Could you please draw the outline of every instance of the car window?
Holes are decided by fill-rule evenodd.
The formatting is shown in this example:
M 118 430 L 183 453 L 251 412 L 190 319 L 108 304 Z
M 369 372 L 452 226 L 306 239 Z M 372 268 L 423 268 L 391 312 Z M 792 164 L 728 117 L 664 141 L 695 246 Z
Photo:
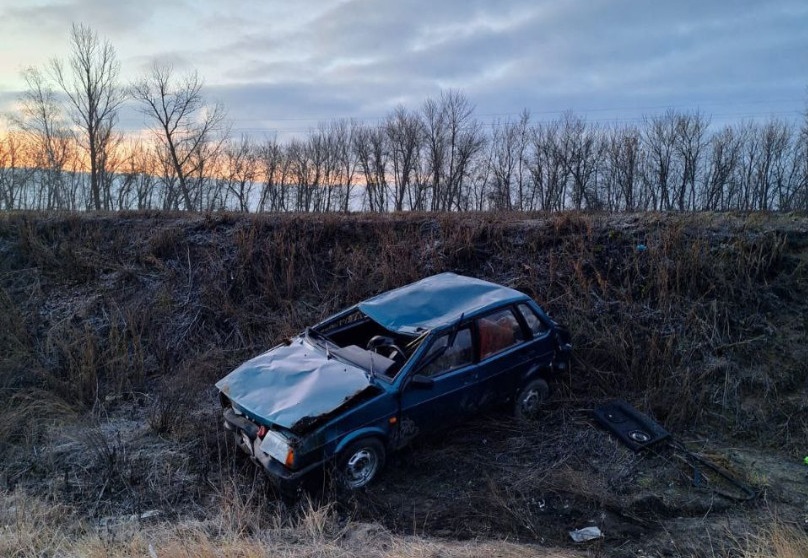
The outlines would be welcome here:
M 467 365 L 473 363 L 474 356 L 471 331 L 468 327 L 459 330 L 456 335 L 453 344 L 445 350 L 442 355 L 421 370 L 419 374 L 430 376 L 436 376 Z M 428 358 L 437 351 L 445 347 L 449 341 L 450 334 L 448 333 L 437 338 L 430 348 L 425 357 Z
M 531 307 L 526 304 L 519 304 L 518 308 L 534 337 L 538 337 L 542 336 L 549 331 L 549 327 L 542 321 Z
M 480 358 L 482 359 L 499 352 L 524 340 L 524 334 L 516 317 L 510 309 L 504 309 L 477 320 L 480 340 Z

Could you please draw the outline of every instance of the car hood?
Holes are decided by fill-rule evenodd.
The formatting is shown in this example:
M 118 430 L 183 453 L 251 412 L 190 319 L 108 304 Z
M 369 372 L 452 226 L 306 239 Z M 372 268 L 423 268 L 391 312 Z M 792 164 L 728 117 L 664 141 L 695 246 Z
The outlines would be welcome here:
M 372 384 L 362 369 L 328 357 L 325 351 L 300 338 L 288 345 L 281 345 L 246 362 L 216 383 L 216 387 L 232 401 L 235 408 L 257 420 L 274 424 L 293 430 L 301 421 L 307 423 L 342 406 Z

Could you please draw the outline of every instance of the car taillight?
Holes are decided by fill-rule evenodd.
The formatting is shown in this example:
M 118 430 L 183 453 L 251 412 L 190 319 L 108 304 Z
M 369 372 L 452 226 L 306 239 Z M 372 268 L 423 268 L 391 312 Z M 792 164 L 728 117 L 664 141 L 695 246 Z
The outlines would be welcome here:
M 265 425 L 261 425 L 259 429 L 257 435 L 259 439 L 263 439 L 266 435 L 267 434 L 269 429 Z
M 285 465 L 290 468 L 291 468 L 294 463 L 294 450 L 290 447 L 287 452 L 287 455 L 285 461 Z

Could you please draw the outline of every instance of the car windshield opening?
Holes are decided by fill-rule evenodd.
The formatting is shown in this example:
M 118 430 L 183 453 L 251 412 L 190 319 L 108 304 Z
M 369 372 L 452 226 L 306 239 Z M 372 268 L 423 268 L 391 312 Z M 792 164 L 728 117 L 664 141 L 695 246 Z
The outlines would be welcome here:
M 321 345 L 327 345 L 331 353 L 380 377 L 387 379 L 393 378 L 414 353 L 423 339 L 423 334 L 415 335 L 404 334 L 386 329 L 359 310 L 355 310 L 335 317 L 314 328 L 309 328 L 314 331 L 313 335 L 321 340 Z

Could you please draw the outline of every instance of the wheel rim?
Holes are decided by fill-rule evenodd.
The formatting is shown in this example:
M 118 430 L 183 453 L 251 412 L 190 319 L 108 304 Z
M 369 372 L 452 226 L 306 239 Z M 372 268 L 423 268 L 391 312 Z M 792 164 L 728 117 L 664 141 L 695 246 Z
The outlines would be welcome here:
M 541 402 L 541 395 L 537 389 L 532 389 L 525 394 L 521 401 L 521 410 L 523 415 L 528 416 L 534 415 L 537 411 Z
M 375 452 L 367 448 L 362 448 L 354 453 L 347 461 L 345 469 L 345 475 L 348 486 L 352 488 L 358 488 L 363 486 L 369 482 L 375 474 L 378 467 L 378 457 Z

